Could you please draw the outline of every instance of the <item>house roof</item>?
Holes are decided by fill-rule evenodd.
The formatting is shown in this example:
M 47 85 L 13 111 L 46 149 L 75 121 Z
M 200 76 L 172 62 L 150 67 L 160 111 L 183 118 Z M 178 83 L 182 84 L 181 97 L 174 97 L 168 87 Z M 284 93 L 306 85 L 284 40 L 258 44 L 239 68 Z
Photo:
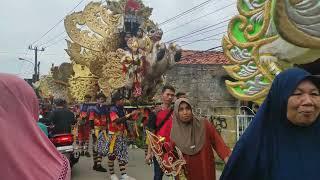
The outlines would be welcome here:
M 180 61 L 176 64 L 220 64 L 224 65 L 226 64 L 230 64 L 230 63 L 227 58 L 224 54 L 223 52 L 213 51 L 201 51 L 187 50 L 183 50 L 182 53 L 181 61 Z

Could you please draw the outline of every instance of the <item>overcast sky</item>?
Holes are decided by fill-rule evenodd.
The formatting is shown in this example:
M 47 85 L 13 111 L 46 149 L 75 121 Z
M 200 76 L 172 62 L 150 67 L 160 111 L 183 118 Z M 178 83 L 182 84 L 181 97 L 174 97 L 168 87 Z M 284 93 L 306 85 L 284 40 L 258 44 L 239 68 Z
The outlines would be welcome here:
M 18 1 L 5 1 L 1 3 L 0 10 L 0 72 L 16 74 L 22 77 L 30 78 L 33 72 L 33 65 L 27 62 L 18 60 L 19 57 L 33 61 L 34 57 L 34 51 L 29 51 L 27 47 L 39 38 L 67 15 L 81 0 L 20 0 Z M 213 25 L 237 14 L 235 0 L 212 0 L 209 4 L 176 20 L 161 26 L 164 33 L 163 41 L 168 41 L 209 25 Z M 40 52 L 38 58 L 41 62 L 40 75 L 47 74 L 52 64 L 58 65 L 64 62 L 69 62 L 69 57 L 65 52 L 66 44 L 65 40 L 66 35 L 62 21 L 49 33 L 34 44 L 40 47 L 46 47 L 45 52 Z M 160 23 L 207 0 L 144 0 L 145 4 L 153 8 L 153 13 L 152 18 L 155 22 Z M 221 40 L 222 34 L 227 28 L 227 21 L 210 29 L 211 31 L 196 35 L 192 35 L 179 39 L 178 44 L 183 45 L 182 49 L 204 50 L 221 45 Z M 80 11 L 91 1 L 85 0 L 73 11 Z

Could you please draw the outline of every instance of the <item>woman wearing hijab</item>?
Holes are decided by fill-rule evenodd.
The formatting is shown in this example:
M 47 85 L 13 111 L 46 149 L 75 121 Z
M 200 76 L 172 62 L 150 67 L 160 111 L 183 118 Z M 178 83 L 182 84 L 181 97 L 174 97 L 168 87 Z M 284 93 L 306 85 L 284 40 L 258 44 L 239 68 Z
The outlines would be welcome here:
M 187 98 L 181 98 L 176 101 L 174 107 L 173 123 L 170 136 L 172 141 L 182 152 L 187 163 L 185 167 L 186 172 L 186 176 L 188 180 L 215 180 L 216 177 L 215 172 L 215 162 L 214 158 L 213 149 L 216 151 L 220 158 L 227 162 L 230 152 L 229 148 L 225 144 L 214 127 L 206 120 L 200 120 L 195 117 L 192 112 L 192 107 Z
M 320 138 L 320 123 L 319 119 L 320 107 L 320 95 L 319 91 L 320 81 L 316 77 L 301 69 L 293 68 L 280 73 L 274 80 L 267 97 L 262 105 L 259 109 L 254 119 L 240 139 L 237 143 L 220 179 L 223 180 L 299 180 L 312 180 L 319 179 L 320 145 L 319 136 Z
M 70 180 L 70 172 L 69 163 L 67 159 L 57 151 L 55 146 L 50 141 L 37 125 L 37 123 L 39 112 L 38 100 L 32 88 L 23 80 L 15 76 L 6 74 L 0 73 L 0 89 L 1 91 L 0 98 L 0 158 L 2 163 L 0 163 L 0 179 L 7 180 Z

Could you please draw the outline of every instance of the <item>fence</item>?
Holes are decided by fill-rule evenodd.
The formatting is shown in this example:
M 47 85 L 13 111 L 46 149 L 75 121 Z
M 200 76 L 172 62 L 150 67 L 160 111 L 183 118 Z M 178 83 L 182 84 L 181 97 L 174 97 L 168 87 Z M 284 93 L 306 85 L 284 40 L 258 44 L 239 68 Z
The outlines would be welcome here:
M 238 141 L 240 137 L 244 132 L 245 130 L 248 126 L 252 120 L 254 116 L 255 115 L 238 115 L 236 116 L 237 122 L 237 139 Z

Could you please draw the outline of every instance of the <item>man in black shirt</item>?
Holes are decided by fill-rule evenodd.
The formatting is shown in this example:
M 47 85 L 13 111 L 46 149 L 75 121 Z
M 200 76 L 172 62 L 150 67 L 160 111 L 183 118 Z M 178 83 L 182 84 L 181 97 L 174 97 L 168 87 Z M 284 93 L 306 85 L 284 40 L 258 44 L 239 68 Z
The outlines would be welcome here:
M 55 110 L 52 111 L 49 116 L 49 122 L 51 122 L 54 126 L 53 131 L 53 135 L 57 134 L 70 133 L 72 132 L 72 128 L 71 126 L 76 123 L 76 120 L 74 115 L 66 106 L 66 101 L 62 99 L 56 99 L 55 103 L 56 107 Z

